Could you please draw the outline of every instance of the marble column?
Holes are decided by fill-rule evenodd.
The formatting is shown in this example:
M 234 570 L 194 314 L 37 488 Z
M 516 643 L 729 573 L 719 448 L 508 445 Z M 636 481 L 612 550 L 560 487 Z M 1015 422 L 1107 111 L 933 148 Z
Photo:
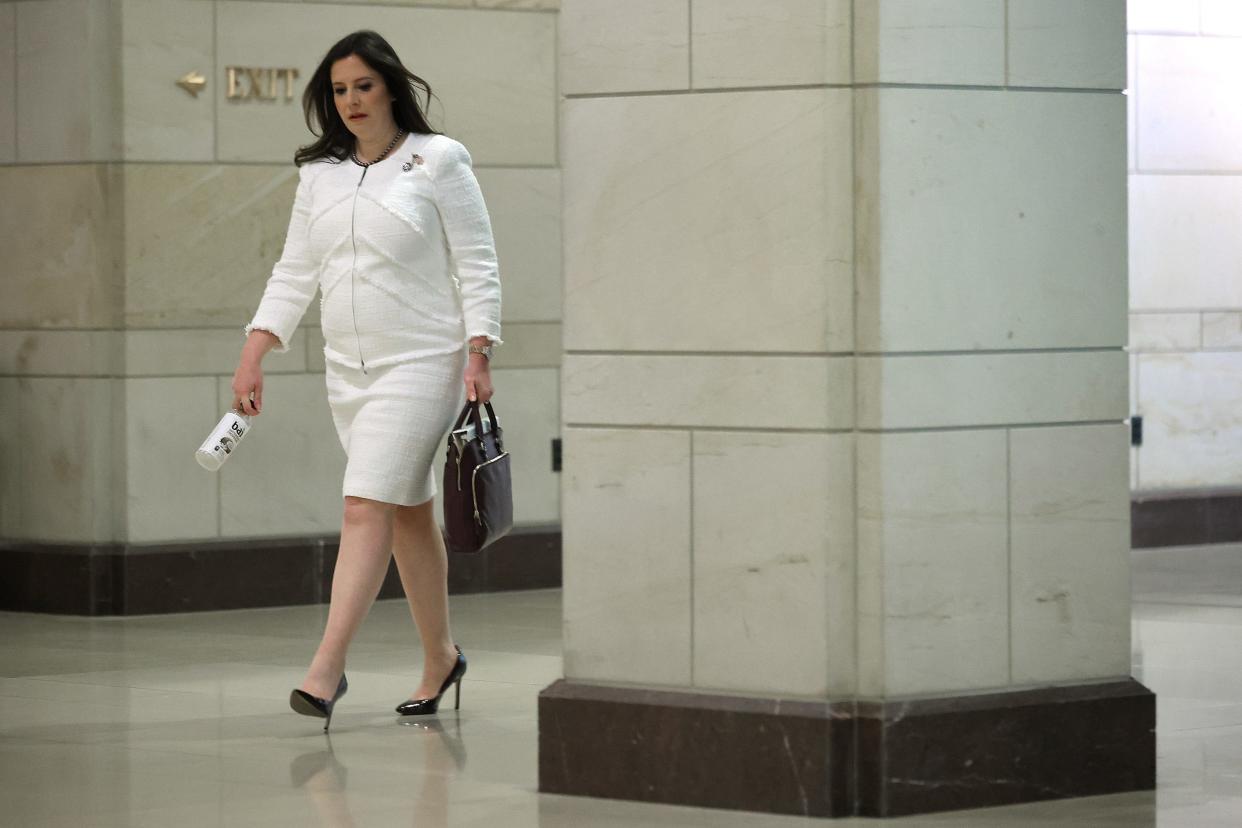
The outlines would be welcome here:
M 1121 0 L 883 0 L 816 2 L 793 0 L 565 0 L 560 27 L 565 290 L 563 386 L 564 676 L 540 696 L 541 791 L 824 816 L 901 814 L 1154 787 L 1154 696 L 1130 678 L 1126 312 L 1125 6 Z

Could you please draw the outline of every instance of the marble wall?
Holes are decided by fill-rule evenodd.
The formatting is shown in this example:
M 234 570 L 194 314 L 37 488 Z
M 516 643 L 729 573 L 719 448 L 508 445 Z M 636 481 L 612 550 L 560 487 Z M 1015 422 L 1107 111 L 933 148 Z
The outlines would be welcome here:
M 386 35 L 411 68 L 430 82 L 437 95 L 432 122 L 468 146 L 494 222 L 504 285 L 504 339 L 495 364 L 497 402 L 513 442 L 516 518 L 522 524 L 559 523 L 559 480 L 551 469 L 551 440 L 559 435 L 561 304 L 561 183 L 558 163 L 556 48 L 558 0 L 428 0 L 424 2 L 257 2 L 226 0 L 27 0 L 0 3 L 0 220 L 6 245 L 3 267 L 7 301 L 0 303 L 0 537 L 65 542 L 116 541 L 142 542 L 334 533 L 339 527 L 342 454 L 325 404 L 322 344 L 314 302 L 288 354 L 268 357 L 265 412 L 243 450 L 217 476 L 198 469 L 191 454 L 228 404 L 228 389 L 247 322 L 282 246 L 296 182 L 292 151 L 310 139 L 298 104 L 303 84 L 327 46 L 349 31 L 366 26 Z M 295 101 L 237 101 L 225 97 L 226 65 L 297 66 Z M 196 98 L 174 84 L 190 70 L 204 74 L 208 85 Z
M 1242 175 L 1242 104 L 1235 93 L 1242 76 L 1242 20 L 1237 3 L 1226 0 L 1129 0 L 1130 347 L 1134 413 L 1144 417 L 1144 444 L 1132 450 L 1132 486 L 1141 490 L 1242 486 L 1242 466 L 1235 460 L 1242 448 L 1242 289 L 1238 263 L 1242 258 Z
M 812 698 L 942 693 L 1124 676 L 1129 664 L 1126 312 L 1125 7 L 1123 0 L 875 0 L 851 3 L 792 0 L 564 1 L 559 34 L 564 198 L 565 344 L 562 402 L 566 436 L 563 487 L 566 678 Z

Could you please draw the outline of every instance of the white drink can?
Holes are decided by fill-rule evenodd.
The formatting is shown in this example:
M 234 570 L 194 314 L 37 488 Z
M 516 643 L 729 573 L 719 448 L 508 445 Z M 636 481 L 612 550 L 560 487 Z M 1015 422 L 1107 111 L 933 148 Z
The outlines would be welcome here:
M 228 458 L 250 429 L 250 417 L 235 411 L 228 411 L 196 452 L 195 457 L 200 466 L 211 471 L 218 470 Z

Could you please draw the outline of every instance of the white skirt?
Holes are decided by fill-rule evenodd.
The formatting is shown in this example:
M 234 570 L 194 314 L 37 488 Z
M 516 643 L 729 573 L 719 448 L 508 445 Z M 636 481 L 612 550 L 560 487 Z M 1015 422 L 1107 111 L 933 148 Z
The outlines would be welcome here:
M 329 361 L 326 365 L 327 396 L 337 432 L 348 459 L 341 494 L 407 506 L 420 504 L 434 497 L 437 491 L 433 463 L 439 443 L 444 438 L 464 400 L 463 374 L 467 350 L 463 349 L 447 355 L 367 369 L 367 373 Z

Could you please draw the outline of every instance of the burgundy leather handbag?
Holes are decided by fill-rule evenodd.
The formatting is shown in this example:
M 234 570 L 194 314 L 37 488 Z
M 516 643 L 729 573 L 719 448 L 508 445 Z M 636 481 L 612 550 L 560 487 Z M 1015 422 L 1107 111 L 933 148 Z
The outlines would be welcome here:
M 485 403 L 490 429 L 484 432 L 479 402 L 467 402 L 449 434 L 443 485 L 443 501 L 446 542 L 450 552 L 463 553 L 478 552 L 511 530 L 513 521 L 510 457 L 503 447 L 503 433 L 491 402 Z

